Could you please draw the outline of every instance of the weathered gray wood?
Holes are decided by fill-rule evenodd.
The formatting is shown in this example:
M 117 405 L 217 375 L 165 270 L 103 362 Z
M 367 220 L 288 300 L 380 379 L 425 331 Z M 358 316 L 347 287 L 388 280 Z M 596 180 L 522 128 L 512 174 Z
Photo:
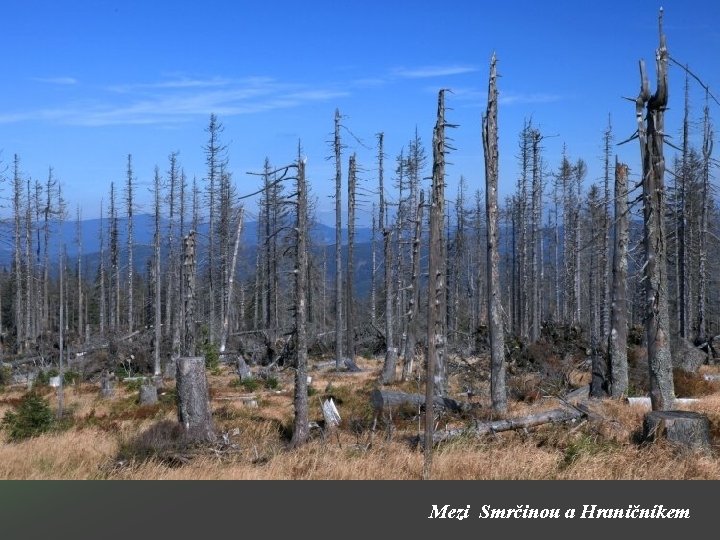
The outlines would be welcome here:
M 331 397 L 330 399 L 322 402 L 322 411 L 325 422 L 325 430 L 328 431 L 332 430 L 340 424 L 341 418 L 335 404 L 333 399 Z
M 507 410 L 507 395 L 505 379 L 504 336 L 500 283 L 499 256 L 499 216 L 497 195 L 499 170 L 497 120 L 497 85 L 496 57 L 494 53 L 491 59 L 487 110 L 483 118 L 483 130 L 482 134 L 485 159 L 487 236 L 487 270 L 488 304 L 491 362 L 491 394 L 493 410 L 503 413 Z
M 641 90 L 636 100 L 636 115 L 641 153 L 644 225 L 644 265 L 645 303 L 644 316 L 649 364 L 650 388 L 653 410 L 668 410 L 672 408 L 674 395 L 667 288 L 666 251 L 667 240 L 664 227 L 665 195 L 664 181 L 665 163 L 663 154 L 665 130 L 664 125 L 664 114 L 668 101 L 668 85 L 667 72 L 668 54 L 665 37 L 662 28 L 662 8 L 659 19 L 660 44 L 656 52 L 656 66 L 657 82 L 655 94 L 651 95 L 644 61 L 640 61 Z
M 215 435 L 210 404 L 204 357 L 193 356 L 195 357 L 179 357 L 177 362 L 176 387 L 179 423 L 183 426 L 186 436 L 191 440 L 202 442 L 210 442 L 215 440 Z
M 608 357 L 610 373 L 610 388 L 612 397 L 619 398 L 628 393 L 628 379 L 627 346 L 627 278 L 628 264 L 627 255 L 629 236 L 629 225 L 627 180 L 628 166 L 618 162 L 616 157 L 615 170 L 615 225 L 612 279 L 611 329 L 608 338 Z
M 295 357 L 294 406 L 293 434 L 291 444 L 295 448 L 300 446 L 306 442 L 309 436 L 308 415 L 308 386 L 311 378 L 307 376 L 308 354 L 308 337 L 307 333 L 308 299 L 308 202 L 304 160 L 298 155 L 296 186 L 297 193 L 296 236 L 295 265 L 295 293 L 294 304 L 295 344 L 294 353 Z M 340 351 L 336 349 L 336 360 L 340 362 Z
M 449 429 L 436 432 L 433 438 L 434 443 L 444 442 L 462 436 L 472 436 L 477 437 L 488 434 L 518 429 L 526 429 L 550 423 L 558 423 L 578 420 L 584 415 L 581 411 L 573 409 L 564 408 L 560 408 L 522 417 L 493 421 L 476 421 L 470 427 L 463 429 Z
M 249 367 L 242 354 L 237 354 L 237 372 L 239 377 L 241 381 L 249 380 L 253 378 L 253 375 Z
M 374 408 L 377 412 L 408 405 L 414 407 L 425 408 L 426 397 L 424 395 L 376 389 L 371 394 L 371 402 Z M 459 412 L 468 411 L 472 408 L 471 404 L 457 401 L 450 398 L 435 395 L 433 403 L 435 408 L 440 408 L 449 410 L 453 412 Z
M 101 376 L 101 388 L 100 393 L 102 397 L 106 399 L 110 399 L 114 397 L 115 387 L 114 382 L 108 371 L 104 370 Z
M 155 385 L 152 381 L 147 381 L 142 384 L 139 391 L 139 401 L 140 405 L 152 405 L 157 403 L 158 401 L 157 387 Z
M 640 406 L 649 409 L 651 408 L 651 397 L 627 397 L 627 403 L 632 406 Z M 675 406 L 682 405 L 687 405 L 694 404 L 699 402 L 699 400 L 694 398 L 675 398 L 674 403 Z
M 643 425 L 643 437 L 645 441 L 651 442 L 663 439 L 684 449 L 700 451 L 710 451 L 710 423 L 707 416 L 696 412 L 672 410 L 668 411 L 651 411 L 645 415 Z

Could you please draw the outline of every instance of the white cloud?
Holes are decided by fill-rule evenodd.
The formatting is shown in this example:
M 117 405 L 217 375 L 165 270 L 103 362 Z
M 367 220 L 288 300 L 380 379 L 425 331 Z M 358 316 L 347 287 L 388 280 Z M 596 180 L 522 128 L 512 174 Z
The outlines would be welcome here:
M 52 121 L 66 124 L 90 126 L 144 124 L 174 124 L 186 121 L 196 116 L 205 116 L 214 113 L 225 116 L 242 115 L 300 106 L 305 103 L 325 101 L 348 95 L 348 91 L 297 84 L 283 83 L 267 77 L 253 77 L 238 80 L 220 79 L 183 79 L 146 83 L 118 85 L 105 89 L 106 94 L 76 101 L 52 108 L 0 113 L 0 123 L 11 123 L 23 121 Z
M 455 65 L 449 65 L 447 66 L 427 66 L 415 68 L 397 68 L 392 71 L 392 75 L 402 78 L 432 78 L 458 75 L 477 71 L 477 68 L 469 66 Z
M 78 84 L 78 80 L 72 77 L 66 76 L 59 77 L 36 77 L 32 79 L 33 81 L 47 84 L 60 85 L 66 85 L 66 86 Z

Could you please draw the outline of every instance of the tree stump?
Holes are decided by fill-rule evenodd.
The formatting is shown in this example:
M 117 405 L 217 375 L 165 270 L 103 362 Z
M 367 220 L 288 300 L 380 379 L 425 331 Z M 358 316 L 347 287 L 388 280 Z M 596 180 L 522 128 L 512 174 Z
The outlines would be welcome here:
M 250 380 L 254 377 L 249 367 L 242 354 L 237 354 L 237 372 L 239 377 L 241 381 Z
M 643 429 L 643 440 L 651 442 L 664 438 L 672 444 L 684 449 L 707 452 L 711 450 L 709 429 L 710 425 L 708 416 L 690 411 L 670 410 L 672 411 L 653 411 L 646 414 L 644 418 Z
M 153 381 L 147 381 L 142 384 L 140 388 L 139 395 L 139 401 L 140 405 L 153 405 L 157 403 L 158 399 L 157 388 Z
M 114 397 L 114 393 L 115 389 L 114 386 L 114 382 L 111 377 L 107 370 L 104 370 L 101 377 L 101 396 L 106 399 L 110 399 Z
M 198 442 L 212 442 L 216 438 L 213 425 L 205 366 L 205 358 L 197 357 L 181 357 L 177 359 L 176 386 L 178 413 L 179 422 L 183 427 L 186 435 L 190 440 Z

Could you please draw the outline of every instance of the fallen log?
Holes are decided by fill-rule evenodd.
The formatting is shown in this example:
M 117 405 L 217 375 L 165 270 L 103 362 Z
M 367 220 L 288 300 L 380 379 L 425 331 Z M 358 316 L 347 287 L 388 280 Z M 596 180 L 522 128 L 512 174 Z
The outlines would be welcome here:
M 558 408 L 527 416 L 501 420 L 491 421 L 483 421 L 475 420 L 473 424 L 466 428 L 441 430 L 434 433 L 433 438 L 434 443 L 445 442 L 449 440 L 463 436 L 479 437 L 488 434 L 519 429 L 526 429 L 539 426 L 544 424 L 565 422 L 578 420 L 585 415 L 577 409 Z
M 643 407 L 649 409 L 651 408 L 651 397 L 627 397 L 627 403 L 632 406 L 638 406 Z M 681 405 L 689 405 L 694 404 L 699 402 L 699 399 L 695 398 L 677 398 L 673 401 L 676 406 Z
M 371 402 L 376 412 L 408 405 L 414 407 L 418 407 L 424 410 L 425 402 L 425 395 L 375 389 L 371 395 Z M 456 412 L 462 412 L 469 411 L 473 406 L 469 403 L 460 402 L 446 397 L 436 396 L 434 399 L 434 406 Z

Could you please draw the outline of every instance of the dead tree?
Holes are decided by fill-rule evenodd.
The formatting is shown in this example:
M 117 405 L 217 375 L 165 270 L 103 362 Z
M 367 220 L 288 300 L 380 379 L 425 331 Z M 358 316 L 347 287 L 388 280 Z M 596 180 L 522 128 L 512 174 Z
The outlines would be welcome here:
M 243 218 L 243 210 L 241 207 L 237 213 L 237 224 L 231 264 L 229 269 L 228 278 L 227 291 L 228 299 L 232 299 L 234 289 L 235 277 L 239 247 L 242 238 Z M 226 309 L 224 314 L 222 328 L 220 347 L 220 353 L 225 352 L 229 331 L 229 315 L 230 309 Z
M 667 68 L 668 56 L 665 37 L 662 28 L 662 8 L 659 17 L 659 47 L 656 52 L 657 85 L 655 94 L 651 95 L 644 60 L 640 61 L 641 90 L 636 100 L 637 135 L 640 145 L 643 174 L 642 180 L 644 207 L 644 237 L 645 259 L 644 267 L 645 297 L 645 329 L 647 342 L 650 380 L 650 393 L 653 410 L 668 410 L 673 407 L 674 395 L 668 309 L 666 263 L 666 240 L 663 219 L 665 193 L 664 182 L 665 163 L 663 153 L 664 133 L 664 114 L 668 101 Z
M 13 205 L 14 227 L 14 274 L 15 288 L 15 315 L 16 349 L 18 353 L 24 351 L 24 344 L 25 340 L 23 320 L 23 300 L 22 265 L 20 241 L 21 229 L 22 182 L 19 167 L 19 157 L 15 153 L 13 165 Z
M 504 339 L 499 266 L 499 219 L 497 195 L 498 181 L 498 153 L 497 115 L 496 57 L 494 53 L 490 65 L 490 71 L 487 109 L 483 119 L 482 131 L 485 162 L 486 192 L 487 250 L 487 260 L 488 307 L 491 361 L 491 395 L 493 410 L 503 414 L 507 409 L 507 396 L 505 380 Z
M 195 290 L 196 276 L 196 235 L 195 230 L 191 230 L 188 235 L 183 238 L 183 282 L 184 300 L 184 335 L 183 352 L 184 356 L 192 357 L 196 354 L 196 350 L 195 312 L 196 302 L 196 294 Z
M 134 307 L 133 292 L 133 274 L 134 270 L 133 265 L 133 205 L 133 184 L 134 178 L 132 164 L 132 156 L 129 154 L 127 158 L 127 179 L 125 195 L 126 196 L 127 218 L 127 246 L 128 268 L 127 301 L 127 317 L 128 333 L 132 333 L 134 329 L 133 314 Z
M 355 321 L 354 296 L 354 258 L 355 224 L 355 207 L 357 175 L 356 154 L 350 155 L 348 174 L 348 239 L 347 258 L 346 281 L 346 326 L 347 328 L 346 339 L 347 346 L 346 351 L 351 363 L 355 363 L 355 333 L 354 329 Z
M 160 238 L 161 234 L 160 227 L 160 177 L 159 170 L 156 166 L 154 178 L 154 192 L 155 208 L 154 219 L 155 229 L 154 233 L 153 282 L 154 315 L 153 320 L 154 335 L 153 352 L 153 363 L 154 375 L 157 376 L 161 374 L 161 368 L 160 351 L 162 338 L 161 333 L 162 324 L 161 317 L 161 265 Z
M 710 119 L 707 101 L 704 109 L 703 128 L 702 167 L 702 205 L 700 222 L 699 239 L 698 279 L 697 304 L 697 341 L 704 344 L 707 339 L 707 325 L 706 302 L 708 278 L 706 266 L 707 259 L 708 218 L 711 201 L 710 188 L 710 167 L 714 135 Z M 706 102 L 708 92 L 706 90 Z
M 101 200 L 100 210 L 99 231 L 99 248 L 100 252 L 99 271 L 100 290 L 99 307 L 99 324 L 101 337 L 105 335 L 106 323 L 106 300 L 105 271 L 105 257 L 104 238 L 103 205 L 103 201 Z
M 392 228 L 388 226 L 387 211 L 387 205 L 384 192 L 384 133 L 378 133 L 378 140 L 379 221 L 379 227 L 383 235 L 384 263 L 384 284 L 385 314 L 385 338 L 386 350 L 381 379 L 382 384 L 394 383 L 397 359 L 397 352 L 394 346 L 393 338 L 392 295 Z
M 610 158 L 611 147 L 613 138 L 611 121 L 608 116 L 608 125 L 603 136 L 603 191 L 602 214 L 603 223 L 602 228 L 604 233 L 600 258 L 600 266 L 602 273 L 601 281 L 602 285 L 602 300 L 600 304 L 601 335 L 608 335 L 610 330 L 610 313 L 611 309 L 610 276 L 611 273 L 609 257 L 610 249 L 610 220 L 609 205 L 611 200 L 610 195 L 610 173 L 611 169 Z
M 420 189 L 419 201 L 415 219 L 415 230 L 413 238 L 412 251 L 412 272 L 410 286 L 410 295 L 405 346 L 403 353 L 402 381 L 406 381 L 412 373 L 413 369 L 413 365 L 418 336 L 419 301 L 420 257 L 420 246 L 422 230 L 422 223 L 423 209 L 425 204 L 424 195 L 424 191 Z
M 307 244 L 308 232 L 307 215 L 308 207 L 304 160 L 299 159 L 297 166 L 297 181 L 296 251 L 294 275 L 295 279 L 295 304 L 294 308 L 295 324 L 295 353 L 296 357 L 295 368 L 294 403 L 294 429 L 291 443 L 293 447 L 297 447 L 305 443 L 309 435 L 308 412 L 307 376 L 308 345 L 307 340 L 307 291 L 308 261 Z
M 444 220 L 445 146 L 445 89 L 440 89 L 438 97 L 437 119 L 433 134 L 433 158 L 432 191 L 430 203 L 429 268 L 427 336 L 426 408 L 425 413 L 425 456 L 423 477 L 430 480 L 432 471 L 432 441 L 434 426 L 433 402 L 435 396 L 447 394 L 447 385 L 445 356 L 446 328 L 445 253 L 443 229 Z
M 610 390 L 613 398 L 620 398 L 628 393 L 627 335 L 628 331 L 627 310 L 627 286 L 629 227 L 627 178 L 628 168 L 625 164 L 619 163 L 616 157 L 615 172 L 615 190 L 614 194 L 615 206 L 614 244 L 612 280 L 611 327 L 608 336 L 608 350 Z
M 81 214 L 80 206 L 78 204 L 76 212 L 76 234 L 77 256 L 77 327 L 78 337 L 82 337 L 83 333 L 84 324 L 83 317 L 83 281 L 82 258 L 82 237 Z
M 336 171 L 335 182 L 335 195 L 336 227 L 335 236 L 336 240 L 335 249 L 335 353 L 336 369 L 340 370 L 343 365 L 343 350 L 342 297 L 342 232 L 341 228 L 342 224 L 342 195 L 341 186 L 342 182 L 341 159 L 341 155 L 340 122 L 341 118 L 339 110 L 335 109 L 335 119 L 334 140 L 333 145 Z
M 119 274 L 119 258 L 117 210 L 115 202 L 115 194 L 114 183 L 111 181 L 110 192 L 110 229 L 109 233 L 110 253 L 110 265 L 111 269 L 110 280 L 111 280 L 109 324 L 110 330 L 114 332 L 119 329 L 119 313 L 120 297 Z

